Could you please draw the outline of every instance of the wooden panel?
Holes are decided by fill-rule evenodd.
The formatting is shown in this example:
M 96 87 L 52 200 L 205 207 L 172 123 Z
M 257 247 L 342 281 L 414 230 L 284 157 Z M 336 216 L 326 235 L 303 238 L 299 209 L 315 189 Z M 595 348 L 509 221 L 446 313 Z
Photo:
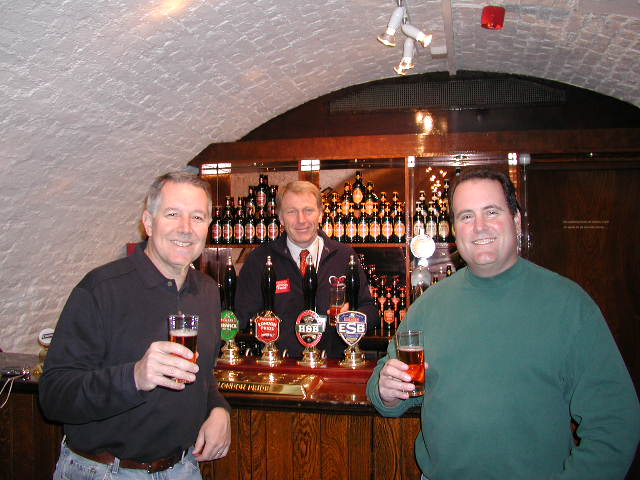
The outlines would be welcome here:
M 267 435 L 266 454 L 267 466 L 267 480 L 293 480 L 293 465 L 292 456 L 294 449 L 291 434 L 293 426 L 293 419 L 294 415 L 290 412 L 283 412 L 276 411 L 266 413 L 266 422 L 265 426 Z
M 266 480 L 268 473 L 266 463 L 268 461 L 267 454 L 267 424 L 266 420 L 267 412 L 259 411 L 251 411 L 251 432 L 249 437 L 251 445 L 250 457 L 251 467 L 251 474 L 248 478 L 255 480 Z
M 402 480 L 402 455 L 399 448 L 402 444 L 402 437 L 401 420 L 398 418 L 389 418 L 375 417 L 373 423 L 373 449 L 376 456 L 374 460 L 374 477 L 378 480 Z
M 321 415 L 314 413 L 297 413 L 294 417 L 294 421 L 293 430 L 291 434 L 293 446 L 291 453 L 293 464 L 293 478 L 297 480 L 320 480 L 328 477 L 322 475 L 321 462 L 327 451 L 321 445 Z
M 640 168 L 613 170 L 533 170 L 529 172 L 528 182 L 529 214 L 532 239 L 531 259 L 541 265 L 576 281 L 592 296 L 603 312 L 637 387 L 639 386 L 640 364 L 640 351 L 637 344 L 640 337 L 640 302 L 636 291 L 640 283 L 640 250 L 637 240 L 640 236 L 640 204 L 637 199 L 640 188 Z
M 348 460 L 349 438 L 349 429 L 348 418 L 343 415 L 322 415 L 321 438 L 321 448 L 323 453 L 322 460 L 322 475 L 323 479 L 331 480 L 333 479 L 340 480 L 345 478 L 345 472 Z
M 14 399 L 10 399 L 6 406 L 0 410 L 0 480 L 8 480 L 13 478 L 12 460 L 13 456 L 13 445 L 11 433 L 11 426 L 13 418 L 15 418 L 13 408 L 15 403 Z M 4 395 L 1 396 L 4 400 Z
M 13 472 L 14 478 L 28 480 L 35 478 L 35 448 L 33 434 L 35 424 L 34 407 L 34 403 L 37 397 L 33 395 L 25 394 L 12 393 L 14 404 L 12 424 L 12 436 L 15 452 L 21 452 L 21 455 L 14 455 L 13 459 Z
M 372 471 L 374 455 L 374 451 L 372 443 L 372 430 L 373 420 L 371 416 L 349 416 L 349 422 L 348 433 L 349 437 L 348 444 L 348 460 L 349 478 L 352 480 L 368 480 L 373 478 Z
M 421 429 L 420 418 L 403 417 L 401 420 L 402 428 L 402 443 L 400 447 L 400 451 L 402 455 L 402 473 L 404 479 L 417 479 L 421 477 L 421 472 L 417 464 L 415 456 L 415 441 Z

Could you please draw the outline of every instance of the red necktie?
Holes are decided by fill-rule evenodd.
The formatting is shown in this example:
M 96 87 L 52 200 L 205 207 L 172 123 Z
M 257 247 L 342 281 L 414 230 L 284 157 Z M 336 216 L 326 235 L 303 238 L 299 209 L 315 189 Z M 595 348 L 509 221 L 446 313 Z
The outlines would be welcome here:
M 300 270 L 302 274 L 303 278 L 304 277 L 307 265 L 307 263 L 306 259 L 310 252 L 307 249 L 300 251 Z

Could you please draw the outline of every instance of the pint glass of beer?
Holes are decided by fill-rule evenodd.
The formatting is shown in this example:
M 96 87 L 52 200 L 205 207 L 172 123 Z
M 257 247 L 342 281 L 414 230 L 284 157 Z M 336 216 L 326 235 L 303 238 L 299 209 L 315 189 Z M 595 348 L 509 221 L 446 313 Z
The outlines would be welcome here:
M 177 314 L 168 316 L 169 341 L 180 344 L 191 350 L 194 354 L 190 361 L 196 362 L 197 356 L 197 341 L 199 317 L 197 315 Z M 175 379 L 176 382 L 186 383 L 184 380 Z
M 344 304 L 346 299 L 345 295 L 346 289 L 346 284 L 339 284 L 337 285 L 331 285 L 329 293 L 329 321 L 331 326 L 335 326 L 337 316 L 340 312 Z
M 395 337 L 398 359 L 409 366 L 408 372 L 412 379 L 412 383 L 416 386 L 414 391 L 408 392 L 410 396 L 420 396 L 424 395 L 425 389 L 425 369 L 423 331 L 409 330 L 405 331 L 397 332 Z

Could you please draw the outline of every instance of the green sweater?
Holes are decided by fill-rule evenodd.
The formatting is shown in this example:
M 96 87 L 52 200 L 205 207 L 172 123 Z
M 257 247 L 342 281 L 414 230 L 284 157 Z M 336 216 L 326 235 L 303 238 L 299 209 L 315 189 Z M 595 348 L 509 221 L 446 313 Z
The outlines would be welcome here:
M 520 258 L 512 268 L 493 278 L 476 277 L 467 267 L 427 290 L 411 307 L 400 329 L 424 330 L 426 360 L 429 365 L 425 396 L 407 400 L 392 409 L 383 405 L 378 392 L 379 373 L 388 358 L 395 358 L 394 342 L 390 343 L 387 356 L 380 360 L 367 385 L 368 397 L 383 416 L 401 416 L 408 408 L 421 404 L 421 431 L 415 443 L 416 457 L 422 471 L 429 480 L 495 480 L 542 479 L 609 480 L 623 479 L 635 453 L 640 433 L 640 411 L 635 390 L 620 354 L 599 309 L 590 297 L 574 282 Z M 577 433 L 581 440 L 580 446 L 574 446 L 570 429 L 571 417 L 579 424 Z

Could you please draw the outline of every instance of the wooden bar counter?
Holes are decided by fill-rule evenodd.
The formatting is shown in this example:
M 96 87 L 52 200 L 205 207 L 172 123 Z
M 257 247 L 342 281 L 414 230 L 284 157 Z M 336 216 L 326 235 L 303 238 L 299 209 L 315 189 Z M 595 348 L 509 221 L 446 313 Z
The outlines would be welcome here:
M 397 419 L 382 418 L 366 399 L 365 386 L 373 364 L 362 370 L 351 370 L 338 367 L 335 360 L 328 360 L 327 366 L 319 368 L 297 367 L 294 360 L 287 360 L 279 367 L 258 367 L 262 371 L 270 371 L 276 374 L 290 374 L 315 375 L 322 380 L 306 397 L 238 392 L 223 392 L 231 405 L 232 444 L 227 458 L 200 464 L 203 479 L 250 479 L 259 480 L 280 479 L 321 480 L 338 479 L 420 479 L 420 472 L 415 461 L 413 443 L 419 431 L 419 413 L 416 409 Z M 62 427 L 43 418 L 38 405 L 37 375 L 27 380 L 16 380 L 9 401 L 0 412 L 0 479 L 50 479 L 59 453 L 59 445 L 62 438 Z M 17 366 L 33 368 L 38 360 L 36 355 L 0 353 L 0 367 Z M 215 372 L 219 376 L 230 368 L 242 372 L 258 371 L 252 359 L 243 366 L 230 367 L 219 365 Z

